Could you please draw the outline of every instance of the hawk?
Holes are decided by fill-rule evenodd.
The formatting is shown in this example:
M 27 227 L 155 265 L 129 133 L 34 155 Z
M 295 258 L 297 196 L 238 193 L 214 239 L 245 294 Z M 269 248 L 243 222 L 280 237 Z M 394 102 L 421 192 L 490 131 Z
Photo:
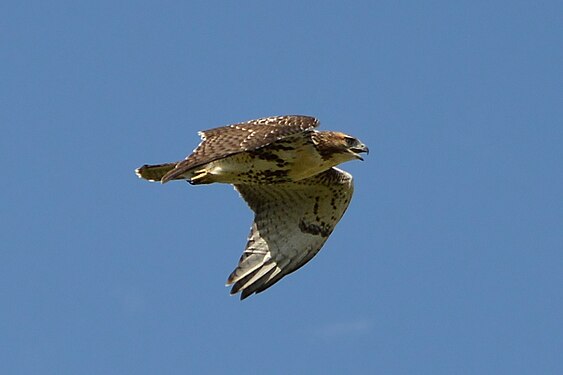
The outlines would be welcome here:
M 232 285 L 231 294 L 241 293 L 241 300 L 253 294 L 266 290 L 285 276 L 299 269 L 317 254 L 348 207 L 353 193 L 353 182 L 350 174 L 334 166 L 353 159 L 363 160 L 360 154 L 369 152 L 368 148 L 356 138 L 339 132 L 314 130 L 320 125 L 315 117 L 291 115 L 263 118 L 198 132 L 202 140 L 193 153 L 181 161 L 155 165 L 144 165 L 134 171 L 140 178 L 163 183 L 173 180 L 185 180 L 194 185 L 216 183 L 232 184 L 255 214 L 246 247 L 235 270 L 228 276 L 227 285 Z

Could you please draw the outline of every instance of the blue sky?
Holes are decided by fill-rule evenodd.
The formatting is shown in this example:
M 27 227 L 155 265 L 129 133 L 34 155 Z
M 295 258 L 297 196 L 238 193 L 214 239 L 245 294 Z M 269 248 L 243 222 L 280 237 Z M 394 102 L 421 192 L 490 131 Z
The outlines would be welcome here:
M 563 374 L 563 73 L 562 4 L 556 1 L 358 1 L 354 2 L 110 1 L 7 1 L 0 6 L 0 159 L 4 174 L 0 215 L 0 371 L 5 374 L 366 373 L 399 374 Z M 132 171 L 142 164 L 180 160 L 198 144 L 197 130 L 278 114 L 306 114 L 320 117 L 322 129 L 343 131 L 362 139 L 372 150 L 364 162 L 350 162 L 342 166 L 355 176 L 356 192 L 350 208 L 317 258 L 266 292 L 241 302 L 223 286 L 245 245 L 252 214 L 229 185 L 191 186 L 184 183 L 150 184 L 139 180 Z

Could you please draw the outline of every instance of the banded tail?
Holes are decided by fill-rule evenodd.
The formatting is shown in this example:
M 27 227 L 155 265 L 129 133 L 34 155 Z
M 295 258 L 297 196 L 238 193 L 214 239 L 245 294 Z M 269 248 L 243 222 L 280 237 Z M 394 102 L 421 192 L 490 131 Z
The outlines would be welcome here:
M 146 164 L 135 170 L 135 173 L 141 178 L 153 182 L 157 181 L 161 181 L 164 176 L 170 171 L 174 169 L 177 163 L 164 163 L 166 164 L 150 165 Z M 177 179 L 183 179 L 179 175 Z

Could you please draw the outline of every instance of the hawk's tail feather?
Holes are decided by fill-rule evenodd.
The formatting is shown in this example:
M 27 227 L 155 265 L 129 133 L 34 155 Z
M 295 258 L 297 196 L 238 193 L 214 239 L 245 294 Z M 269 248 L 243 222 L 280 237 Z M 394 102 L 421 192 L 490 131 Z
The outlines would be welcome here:
M 140 178 L 153 182 L 157 181 L 161 181 L 164 176 L 170 171 L 174 169 L 177 163 L 164 163 L 166 164 L 148 165 L 146 164 L 136 169 L 135 172 Z

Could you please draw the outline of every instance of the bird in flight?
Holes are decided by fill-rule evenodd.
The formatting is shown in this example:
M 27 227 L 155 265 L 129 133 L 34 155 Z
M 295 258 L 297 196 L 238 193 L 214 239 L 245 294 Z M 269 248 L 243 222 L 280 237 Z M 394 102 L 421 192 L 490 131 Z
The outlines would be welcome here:
M 193 152 L 182 161 L 155 165 L 144 165 L 134 171 L 141 179 L 165 183 L 172 180 L 185 180 L 194 185 L 216 183 L 232 184 L 253 211 L 255 215 L 246 246 L 237 266 L 228 278 L 227 285 L 232 285 L 231 294 L 241 293 L 241 300 L 267 289 L 284 277 L 300 268 L 317 254 L 348 207 L 353 193 L 353 183 L 351 174 L 335 167 L 341 163 L 356 159 L 363 160 L 361 153 L 369 153 L 368 148 L 356 138 L 339 132 L 314 130 L 319 126 L 319 121 L 314 117 L 294 115 L 263 118 L 198 132 L 202 140 Z

